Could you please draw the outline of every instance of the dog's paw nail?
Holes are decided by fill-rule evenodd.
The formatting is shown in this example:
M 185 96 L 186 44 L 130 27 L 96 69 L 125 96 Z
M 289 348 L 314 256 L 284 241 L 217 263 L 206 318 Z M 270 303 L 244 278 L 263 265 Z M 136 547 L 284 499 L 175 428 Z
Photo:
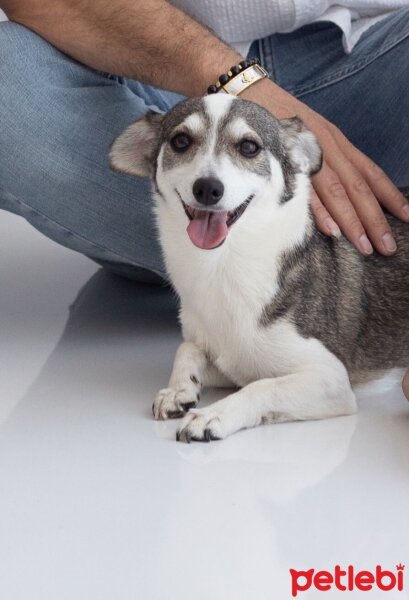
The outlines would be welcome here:
M 152 411 L 155 419 L 160 420 L 165 420 L 171 418 L 178 418 L 182 417 L 192 408 L 197 404 L 196 400 L 192 399 L 192 395 L 184 388 L 179 389 L 165 388 L 159 391 L 153 404 Z
M 191 434 L 188 429 L 183 429 L 176 432 L 176 440 L 180 442 L 187 443 L 189 444 L 193 438 L 192 438 Z
M 203 433 L 203 438 L 197 440 L 199 441 L 203 441 L 207 442 L 220 440 L 221 438 L 213 434 L 212 430 L 210 428 L 206 428 Z
M 166 413 L 166 417 L 169 418 L 179 418 L 183 416 L 184 415 L 184 411 L 177 410 L 171 411 L 173 410 L 168 410 Z
M 204 440 L 207 442 L 211 441 L 212 437 L 212 435 L 210 429 L 206 428 L 204 431 Z
M 197 404 L 197 402 L 193 401 L 189 401 L 191 402 L 181 403 L 181 408 L 186 412 L 192 408 L 194 408 Z

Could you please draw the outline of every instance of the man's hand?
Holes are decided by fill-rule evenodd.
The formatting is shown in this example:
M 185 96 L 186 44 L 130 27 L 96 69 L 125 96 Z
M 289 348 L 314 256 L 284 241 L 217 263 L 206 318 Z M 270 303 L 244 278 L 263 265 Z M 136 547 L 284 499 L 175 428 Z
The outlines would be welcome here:
M 310 128 L 316 133 L 324 151 L 324 161 L 322 170 L 313 177 L 314 194 L 312 198 L 312 204 L 319 228 L 327 234 L 330 214 L 351 242 L 364 254 L 372 254 L 372 243 L 380 253 L 388 255 L 396 252 L 396 244 L 389 225 L 384 216 L 382 207 L 400 219 L 409 222 L 409 205 L 404 197 L 377 165 L 350 143 L 336 127 L 323 119 L 317 119 L 317 115 L 312 115 Z
M 242 95 L 262 105 L 279 118 L 285 118 L 296 115 L 302 119 L 310 130 L 315 134 L 323 150 L 324 158 L 322 170 L 313 177 L 312 206 L 319 230 L 328 235 L 339 235 L 341 231 L 363 254 L 368 255 L 373 252 L 373 245 L 382 254 L 389 255 L 395 253 L 396 245 L 388 223 L 383 214 L 382 206 L 398 218 L 409 223 L 409 203 L 380 168 L 372 161 L 349 142 L 339 129 L 301 102 L 271 82 L 264 81 L 249 87 Z

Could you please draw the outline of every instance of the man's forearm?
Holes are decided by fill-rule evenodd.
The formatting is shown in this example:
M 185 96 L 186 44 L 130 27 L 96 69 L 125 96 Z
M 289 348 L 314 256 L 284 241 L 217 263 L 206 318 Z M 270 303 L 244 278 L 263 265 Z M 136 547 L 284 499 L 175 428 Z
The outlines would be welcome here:
M 162 88 L 190 96 L 203 94 L 208 86 L 223 72 L 242 58 L 238 53 L 220 40 L 213 33 L 165 0 L 67 0 L 0 0 L 0 7 L 6 11 L 10 19 L 28 27 L 69 55 L 93 68 L 135 79 Z

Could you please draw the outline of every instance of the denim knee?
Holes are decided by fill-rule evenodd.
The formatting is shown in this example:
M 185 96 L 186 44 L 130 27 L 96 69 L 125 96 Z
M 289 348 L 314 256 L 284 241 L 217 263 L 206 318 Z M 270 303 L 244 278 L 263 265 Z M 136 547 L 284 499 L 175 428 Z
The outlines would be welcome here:
M 147 111 L 146 102 L 115 79 L 87 67 L 71 59 L 25 27 L 7 22 L 0 25 L 0 207 L 21 215 L 43 233 L 59 243 L 101 261 L 129 264 L 164 274 L 164 268 L 152 216 L 149 181 L 125 176 L 110 172 L 108 157 L 110 144 L 123 129 Z
M 39 37 L 39 36 L 23 25 L 10 21 L 2 21 L 0 24 L 0 46 L 2 54 L 2 60 L 9 49 L 14 50 L 20 42 L 20 39 L 24 41 L 25 35 L 27 39 L 32 38 L 33 40 Z M 0 64 L 3 65 L 3 59 Z
M 20 126 L 23 144 L 26 137 L 24 128 L 29 127 L 30 109 L 29 99 L 24 92 L 22 84 L 22 64 L 28 65 L 32 61 L 31 70 L 35 72 L 35 59 L 38 47 L 41 43 L 45 43 L 40 37 L 25 27 L 13 22 L 0 22 L 0 207 L 19 214 L 19 209 L 12 196 L 7 190 L 9 177 L 15 178 L 15 173 L 11 174 L 11 165 L 9 161 L 13 160 L 10 154 L 10 144 L 15 144 L 15 134 Z

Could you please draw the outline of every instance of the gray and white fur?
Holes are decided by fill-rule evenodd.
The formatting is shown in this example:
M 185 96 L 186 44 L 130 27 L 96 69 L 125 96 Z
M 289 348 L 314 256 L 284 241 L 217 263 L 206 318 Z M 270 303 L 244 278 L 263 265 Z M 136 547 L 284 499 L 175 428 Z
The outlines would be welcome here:
M 375 254 L 365 259 L 345 238 L 324 237 L 314 225 L 309 204 L 310 176 L 320 168 L 322 157 L 318 142 L 297 118 L 280 121 L 258 105 L 222 94 L 183 101 L 165 115 L 149 114 L 129 127 L 112 145 L 110 157 L 112 168 L 131 175 L 152 177 L 158 230 L 169 277 L 181 300 L 180 318 L 185 341 L 179 347 L 168 387 L 159 391 L 152 408 L 156 419 L 183 417 L 176 439 L 184 441 L 221 439 L 240 429 L 265 423 L 333 417 L 356 412 L 356 401 L 351 385 L 394 367 L 409 367 L 409 227 L 388 215 L 399 249 L 393 258 Z M 237 387 L 235 391 L 205 408 L 196 408 L 202 386 Z

